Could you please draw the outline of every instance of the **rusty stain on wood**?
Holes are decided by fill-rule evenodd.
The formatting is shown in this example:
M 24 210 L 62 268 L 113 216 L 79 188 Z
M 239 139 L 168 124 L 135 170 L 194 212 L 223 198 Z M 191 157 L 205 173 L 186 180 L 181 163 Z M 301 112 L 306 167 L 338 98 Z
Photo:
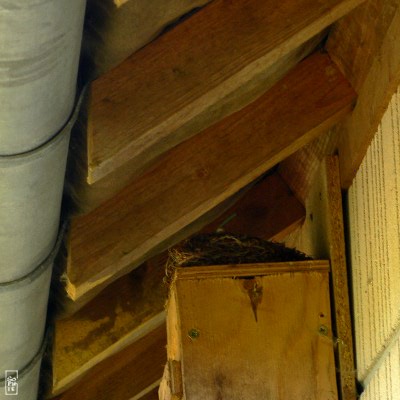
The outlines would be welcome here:
M 255 320 L 257 322 L 258 322 L 257 311 L 259 305 L 261 304 L 263 296 L 263 288 L 256 278 L 251 278 L 247 279 L 243 279 L 243 286 L 249 297 L 252 309 L 254 314 Z

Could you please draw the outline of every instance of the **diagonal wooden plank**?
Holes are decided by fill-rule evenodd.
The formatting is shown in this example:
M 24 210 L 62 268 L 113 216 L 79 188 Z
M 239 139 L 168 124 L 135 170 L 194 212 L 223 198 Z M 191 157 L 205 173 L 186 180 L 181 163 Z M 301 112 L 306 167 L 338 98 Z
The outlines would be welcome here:
M 355 98 L 354 91 L 326 55 L 318 53 L 302 62 L 280 82 L 252 104 L 176 147 L 166 154 L 145 174 L 131 184 L 118 195 L 88 215 L 73 218 L 68 247 L 67 290 L 70 297 L 76 300 L 103 286 L 137 266 L 155 250 L 160 250 L 175 242 L 176 236 L 181 230 L 225 200 L 267 170 L 329 128 L 351 109 Z
M 70 317 L 57 320 L 54 327 L 54 342 L 52 356 L 52 395 L 58 394 L 64 391 L 82 378 L 86 373 L 104 360 L 121 351 L 164 324 L 165 320 L 164 311 L 164 305 L 167 294 L 167 288 L 163 282 L 166 256 L 162 255 L 140 267 L 131 274 L 125 276 L 115 282 L 83 308 Z
M 346 189 L 350 186 L 393 94 L 400 83 L 400 0 L 370 0 L 337 23 L 327 43 L 327 49 L 331 57 L 344 72 L 358 93 L 358 101 L 352 114 L 336 128 L 339 135 L 339 150 L 342 187 Z
M 87 78 L 98 77 L 116 66 L 159 35 L 171 23 L 192 10 L 205 5 L 211 0 L 153 0 L 149 2 L 100 0 L 87 0 L 87 8 L 84 35 L 82 72 L 88 75 Z
M 145 143 L 139 150 L 139 154 L 120 167 L 114 170 L 102 179 L 89 183 L 87 179 L 88 171 L 88 140 L 87 116 L 92 105 L 87 99 L 82 109 L 78 127 L 72 136 L 71 145 L 71 155 L 66 178 L 66 188 L 76 211 L 81 214 L 90 212 L 106 201 L 114 196 L 130 183 L 135 177 L 139 176 L 152 164 L 159 154 L 168 149 L 173 142 L 166 141 L 154 142 L 154 148 L 147 149 Z M 204 114 L 205 120 L 200 124 L 196 123 L 187 125 L 184 129 L 191 135 L 200 130 L 202 126 L 211 123 L 215 118 L 220 119 L 226 114 L 231 113 L 240 108 L 264 92 L 281 78 L 292 68 L 306 56 L 310 54 L 325 36 L 325 32 L 323 32 L 281 58 L 272 66 L 256 76 L 254 80 L 240 88 L 227 98 L 217 104 L 222 108 L 220 112 L 211 111 Z M 131 114 L 128 118 L 135 118 Z
M 237 234 L 241 234 L 258 237 L 268 240 L 279 241 L 285 237 L 292 231 L 301 225 L 305 217 L 305 208 L 296 197 L 283 179 L 276 172 L 267 176 L 257 183 L 244 194 L 242 198 L 219 217 L 204 228 L 201 232 L 214 232 L 218 229 Z
M 270 86 L 270 79 L 265 79 L 272 74 L 268 68 L 317 34 L 358 5 L 363 0 L 327 0 L 323 2 L 308 0 L 262 1 L 258 0 L 236 1 L 216 0 L 192 17 L 135 54 L 117 68 L 93 83 L 88 125 L 88 183 L 94 183 L 129 162 L 131 170 L 133 161 L 140 165 L 171 147 L 254 99 L 254 92 L 260 93 Z M 288 67 L 281 63 L 278 70 Z
M 163 131 L 186 124 L 202 111 L 209 111 L 213 101 L 224 98 L 278 59 L 325 28 L 361 2 L 330 0 L 322 4 L 307 0 L 274 3 L 255 0 L 235 3 L 218 0 L 191 18 L 134 55 L 117 70 L 94 83 L 92 89 L 92 101 L 89 118 L 89 181 L 94 182 L 129 160 L 136 151 L 141 151 L 162 137 L 166 141 L 168 137 Z M 173 121 L 169 121 L 174 114 L 178 114 Z M 221 25 L 221 20 L 228 21 Z M 197 108 L 192 104 L 197 101 Z M 113 138 L 110 142 L 110 131 Z
M 166 361 L 166 352 L 165 348 L 166 340 L 166 330 L 164 324 L 159 327 L 137 341 L 133 343 L 120 352 L 103 361 L 97 365 L 85 376 L 85 380 L 82 386 L 78 384 L 59 396 L 56 400 L 74 400 L 78 398 L 81 400 L 121 400 L 145 398 L 151 394 L 158 383 L 162 375 L 163 367 Z
M 334 24 L 330 33 L 326 46 L 326 48 L 334 62 L 335 62 L 349 80 L 356 91 L 360 90 L 364 83 L 374 60 L 377 56 L 377 52 L 382 47 L 386 35 L 395 15 L 399 4 L 398 0 L 368 0 L 359 7 Z

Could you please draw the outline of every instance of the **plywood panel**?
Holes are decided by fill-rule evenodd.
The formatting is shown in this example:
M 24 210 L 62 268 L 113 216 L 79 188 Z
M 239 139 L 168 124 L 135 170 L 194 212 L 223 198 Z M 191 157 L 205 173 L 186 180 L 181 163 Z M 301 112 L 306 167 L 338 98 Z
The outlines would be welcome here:
M 372 382 L 366 391 L 365 399 L 387 398 L 396 399 L 400 397 L 399 377 L 400 361 L 398 354 L 398 340 L 394 340 L 392 348 L 386 349 L 393 338 L 400 334 L 400 272 L 399 267 L 400 259 L 400 100 L 400 93 L 396 92 L 383 118 L 376 135 L 357 174 L 348 196 L 350 242 L 353 288 L 358 379 Z
M 196 267 L 197 273 L 190 268 L 177 271 L 172 294 L 176 300 L 169 305 L 177 311 L 180 352 L 180 362 L 182 366 L 183 398 L 189 400 L 221 398 L 238 399 L 312 399 L 337 400 L 337 395 L 330 313 L 327 263 L 323 272 L 310 268 L 310 272 L 296 272 L 296 263 L 289 263 L 290 273 L 285 273 L 285 263 L 279 263 L 268 274 L 268 264 L 248 267 L 248 279 L 240 279 L 246 272 L 246 265 L 229 267 L 210 267 L 213 272 L 208 273 L 208 267 Z M 258 300 L 255 312 L 249 287 L 257 288 Z M 198 334 L 190 336 L 194 328 Z M 169 306 L 167 315 L 173 311 Z M 171 341 L 168 335 L 169 347 Z
M 254 103 L 211 127 L 173 149 L 160 159 L 149 171 L 131 184 L 118 195 L 88 215 L 77 217 L 72 220 L 71 234 L 68 248 L 67 289 L 70 297 L 76 300 L 105 285 L 120 275 L 139 265 L 155 249 L 161 250 L 174 242 L 174 236 L 187 226 L 211 210 L 280 161 L 328 129 L 351 109 L 354 99 L 354 92 L 325 54 L 317 53 L 303 61 L 288 75 Z

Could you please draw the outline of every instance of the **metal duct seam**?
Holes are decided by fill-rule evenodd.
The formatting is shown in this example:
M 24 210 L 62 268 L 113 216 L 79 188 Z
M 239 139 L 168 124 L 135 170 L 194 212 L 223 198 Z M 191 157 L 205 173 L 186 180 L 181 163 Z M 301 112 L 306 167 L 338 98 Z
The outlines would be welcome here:
M 36 363 L 37 363 L 42 360 L 43 355 L 48 342 L 48 338 L 46 334 L 42 341 L 41 345 L 39 349 L 32 359 L 23 368 L 18 370 L 19 374 L 19 378 L 23 378 L 26 375 L 32 370 Z M 5 386 L 6 378 L 0 378 L 0 388 Z
M 36 149 L 19 155 L 5 156 L 0 156 L 0 193 L 2 193 L 0 201 L 0 252 L 1 256 L 0 265 L 0 282 L 14 281 L 32 272 L 32 266 L 37 266 L 46 258 L 54 245 L 59 227 L 59 220 L 70 134 L 78 115 L 84 92 L 83 90 L 68 121 L 59 132 L 43 145 Z
M 19 154 L 39 147 L 63 125 L 70 115 L 74 102 L 86 0 L 42 0 L 38 1 L 28 0 L 0 0 L 0 97 L 2 101 L 0 112 L 0 155 Z
M 39 350 L 29 363 L 20 370 L 18 372 L 17 391 L 19 400 L 31 400 L 33 395 L 35 395 L 38 391 L 39 378 L 40 372 L 40 368 L 43 355 L 46 347 L 47 341 L 47 337 L 45 337 Z M 6 378 L 2 378 L 4 379 L 0 379 L 0 400 L 4 400 L 9 399 L 9 393 L 7 395 Z
M 56 257 L 61 246 L 64 234 L 66 230 L 66 223 L 63 223 L 61 227 L 57 236 L 56 242 L 52 250 L 48 255 L 45 260 L 38 265 L 30 272 L 26 275 L 12 281 L 0 282 L 0 292 L 11 290 L 18 287 L 24 286 L 28 283 L 34 282 L 33 281 L 44 272 L 53 264 Z
M 2 335 L 3 342 L 8 344 L 0 350 L 0 376 L 1 378 L 6 370 L 23 370 L 26 364 L 26 360 L 31 360 L 39 350 L 43 340 L 47 310 L 48 296 L 53 264 L 60 247 L 65 230 L 65 223 L 63 227 L 60 231 L 56 244 L 46 260 L 27 275 L 12 282 L 8 282 L 0 283 L 0 304 L 3 310 L 0 316 L 0 331 Z

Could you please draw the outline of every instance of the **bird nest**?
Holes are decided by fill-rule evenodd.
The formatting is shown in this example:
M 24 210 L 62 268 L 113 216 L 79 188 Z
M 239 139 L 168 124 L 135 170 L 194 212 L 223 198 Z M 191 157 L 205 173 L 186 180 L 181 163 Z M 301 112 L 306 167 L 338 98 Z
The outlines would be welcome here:
M 295 249 L 288 248 L 282 244 L 248 236 L 224 233 L 209 233 L 207 234 L 198 234 L 182 242 L 169 250 L 169 257 L 166 266 L 167 281 L 171 281 L 175 268 L 182 267 L 220 265 L 245 264 L 273 262 L 298 261 L 310 260 L 312 258 Z

